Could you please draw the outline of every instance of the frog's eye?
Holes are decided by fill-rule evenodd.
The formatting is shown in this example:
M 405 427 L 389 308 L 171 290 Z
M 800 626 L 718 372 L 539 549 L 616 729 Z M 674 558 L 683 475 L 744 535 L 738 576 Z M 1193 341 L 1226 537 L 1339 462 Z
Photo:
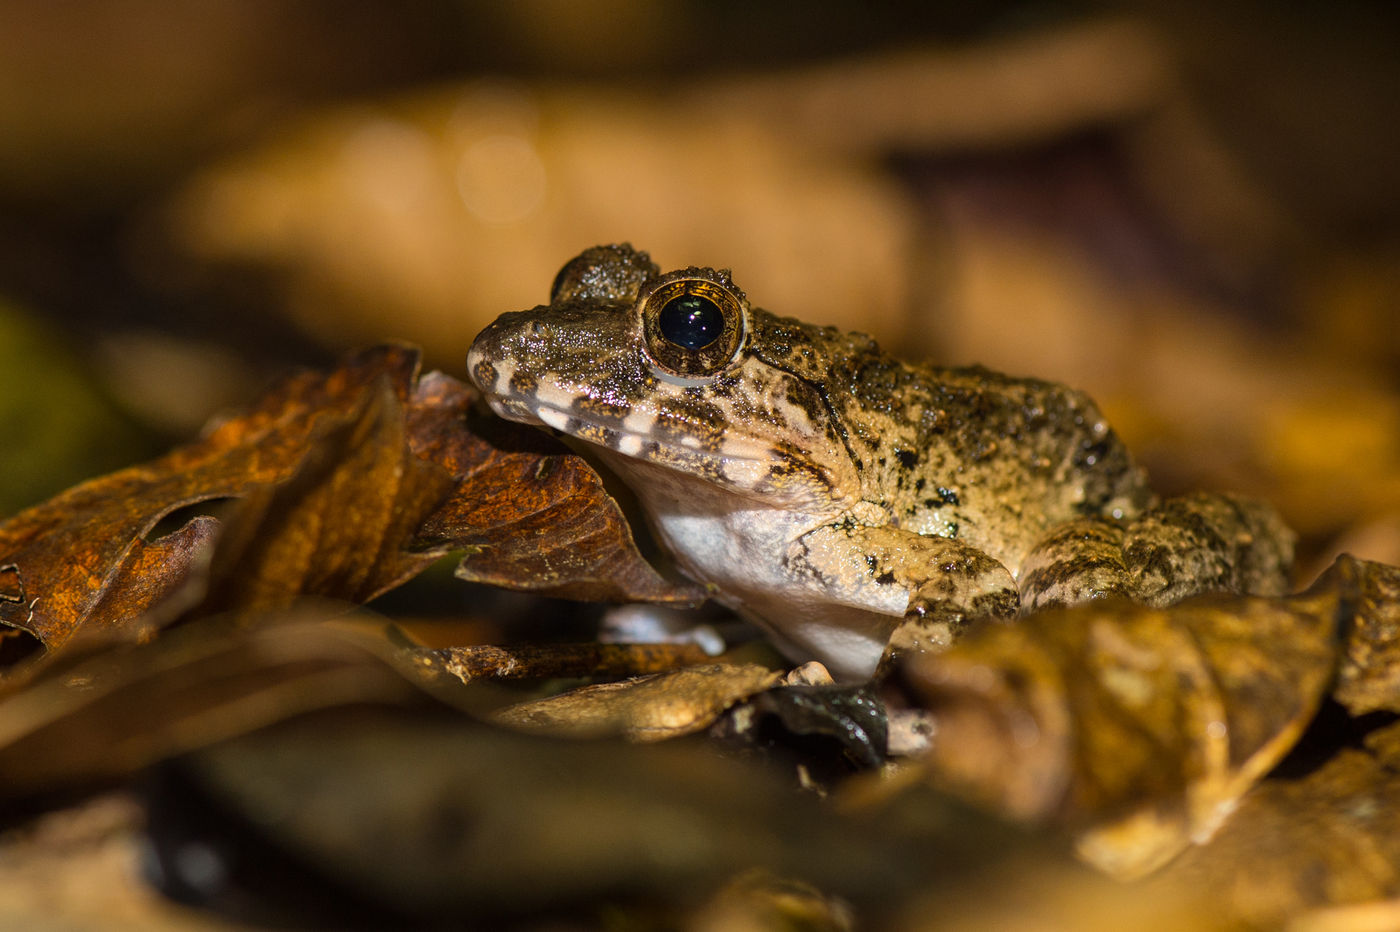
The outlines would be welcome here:
M 740 298 L 725 286 L 708 278 L 694 277 L 678 277 L 662 281 L 642 295 L 640 305 L 647 353 L 658 368 L 670 374 L 687 378 L 703 378 L 713 375 L 730 363 L 742 344 L 744 332 L 744 315 Z
M 725 319 L 718 306 L 711 300 L 699 294 L 683 294 L 669 300 L 661 309 L 657 318 L 657 330 L 664 339 L 686 349 L 699 350 L 714 343 L 722 334 Z

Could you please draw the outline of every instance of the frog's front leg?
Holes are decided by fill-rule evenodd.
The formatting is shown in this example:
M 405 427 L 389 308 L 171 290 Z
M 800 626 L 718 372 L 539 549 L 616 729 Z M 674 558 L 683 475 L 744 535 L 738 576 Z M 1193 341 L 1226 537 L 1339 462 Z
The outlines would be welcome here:
M 1010 572 L 997 560 L 959 540 L 922 535 L 887 525 L 872 526 L 849 522 L 825 526 L 809 532 L 790 545 L 786 563 L 792 572 L 809 578 L 834 600 L 849 605 L 866 605 L 890 615 L 902 614 L 902 622 L 894 623 L 891 645 L 900 649 L 940 650 L 954 640 L 971 620 L 990 616 L 1010 619 L 1018 610 L 1017 586 Z

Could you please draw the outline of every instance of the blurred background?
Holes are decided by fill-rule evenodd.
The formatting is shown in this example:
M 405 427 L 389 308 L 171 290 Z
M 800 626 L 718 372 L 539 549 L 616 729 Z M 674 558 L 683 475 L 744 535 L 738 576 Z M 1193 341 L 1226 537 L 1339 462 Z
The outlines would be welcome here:
M 1093 394 L 1166 493 L 1204 486 L 1270 497 L 1303 535 L 1301 582 L 1339 550 L 1400 563 L 1400 12 L 1391 4 L 1345 0 L 1328 4 L 1004 2 L 926 5 L 659 0 L 405 0 L 394 5 L 351 0 L 3 0 L 0 12 L 0 374 L 0 511 L 9 514 L 80 479 L 136 461 L 191 436 L 210 415 L 247 401 L 277 372 L 390 338 L 421 344 L 430 364 L 459 377 L 470 338 L 497 314 L 543 302 L 556 269 L 588 245 L 626 240 L 664 266 L 727 266 L 755 303 L 776 312 L 870 332 L 903 355 L 1066 381 Z

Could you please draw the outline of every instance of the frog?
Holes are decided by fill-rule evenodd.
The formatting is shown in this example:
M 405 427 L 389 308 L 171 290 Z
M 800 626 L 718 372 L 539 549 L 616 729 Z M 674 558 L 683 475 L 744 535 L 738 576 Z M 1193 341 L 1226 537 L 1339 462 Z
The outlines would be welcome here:
M 1293 536 L 1272 506 L 1243 496 L 1206 492 L 1160 499 L 1114 429 L 1087 394 L 1052 381 L 1008 376 L 985 367 L 912 364 L 886 352 L 870 337 L 775 314 L 753 305 L 728 269 L 692 266 L 663 273 L 647 253 L 625 243 L 592 247 L 562 266 L 545 305 L 503 314 L 475 337 L 465 360 L 470 377 L 497 416 L 553 430 L 591 453 L 632 491 L 654 535 L 685 575 L 702 584 L 710 596 L 755 624 L 794 662 L 821 661 L 842 682 L 868 678 L 897 652 L 943 650 L 971 627 L 1054 607 L 1113 597 L 1161 606 L 1204 592 L 1284 594 L 1293 557 Z

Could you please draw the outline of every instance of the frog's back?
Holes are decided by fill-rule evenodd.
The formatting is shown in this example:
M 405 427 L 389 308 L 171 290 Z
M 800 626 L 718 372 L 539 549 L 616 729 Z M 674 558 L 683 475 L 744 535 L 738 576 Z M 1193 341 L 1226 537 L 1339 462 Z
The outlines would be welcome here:
M 897 525 L 919 533 L 960 539 L 997 558 L 1015 573 L 1023 557 L 1049 527 L 1081 516 L 1132 517 L 1149 504 L 1151 496 L 1143 473 L 1092 400 L 1082 392 L 1045 380 L 1012 377 L 981 367 L 940 367 L 910 364 L 889 355 L 866 337 L 813 328 L 807 337 L 818 342 L 840 341 L 834 352 L 818 354 L 830 364 L 825 373 L 809 373 L 821 381 L 845 431 L 845 441 L 861 472 L 865 499 L 884 505 Z

